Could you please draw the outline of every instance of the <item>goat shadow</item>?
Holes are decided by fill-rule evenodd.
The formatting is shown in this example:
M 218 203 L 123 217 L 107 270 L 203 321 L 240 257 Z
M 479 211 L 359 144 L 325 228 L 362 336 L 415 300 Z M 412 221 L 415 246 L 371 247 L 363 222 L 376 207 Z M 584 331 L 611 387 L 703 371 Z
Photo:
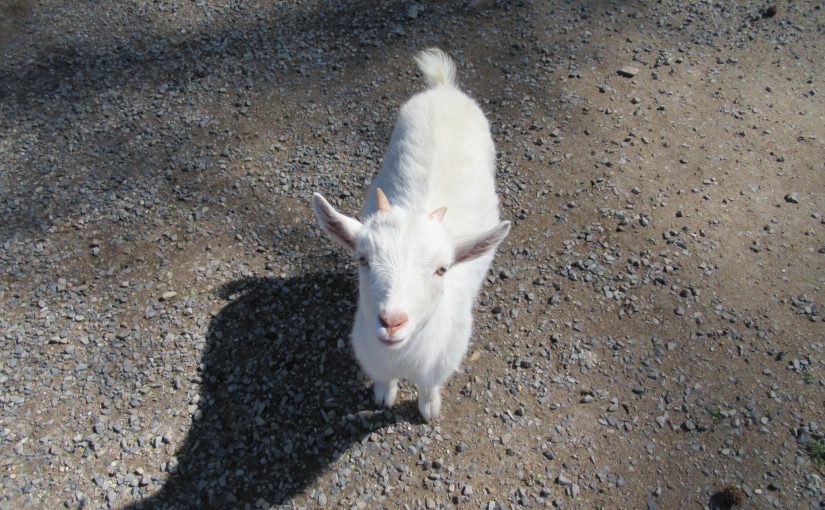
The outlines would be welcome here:
M 225 285 L 217 292 L 230 302 L 211 320 L 201 366 L 200 417 L 192 422 L 191 429 L 177 453 L 178 465 L 159 492 L 126 508 L 255 508 L 261 498 L 269 504 L 285 504 L 317 478 L 323 468 L 373 431 L 399 421 L 417 420 L 413 406 L 399 406 L 392 412 L 375 410 L 368 385 L 358 378 L 358 368 L 349 348 L 348 336 L 355 307 L 356 287 L 354 277 L 326 271 L 288 279 L 272 278 L 242 279 Z

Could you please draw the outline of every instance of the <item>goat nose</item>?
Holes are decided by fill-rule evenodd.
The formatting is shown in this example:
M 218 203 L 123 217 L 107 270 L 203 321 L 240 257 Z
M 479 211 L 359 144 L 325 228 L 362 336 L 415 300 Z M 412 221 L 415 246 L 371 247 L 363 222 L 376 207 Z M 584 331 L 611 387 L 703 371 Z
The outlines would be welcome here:
M 379 314 L 379 320 L 382 326 L 386 328 L 390 333 L 402 327 L 408 320 L 407 314 L 402 312 L 396 312 L 388 313 L 384 312 L 384 313 Z

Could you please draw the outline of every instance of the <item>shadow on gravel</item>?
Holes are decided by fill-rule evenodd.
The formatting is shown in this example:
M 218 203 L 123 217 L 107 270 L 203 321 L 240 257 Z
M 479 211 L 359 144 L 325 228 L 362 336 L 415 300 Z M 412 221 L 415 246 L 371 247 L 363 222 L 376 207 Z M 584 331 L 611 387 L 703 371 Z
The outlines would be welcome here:
M 257 167 L 268 158 L 249 152 L 249 141 L 271 102 L 288 111 L 293 100 L 304 122 L 283 132 L 299 133 L 315 119 L 302 116 L 306 98 L 336 106 L 325 97 L 354 97 L 350 90 L 377 68 L 386 68 L 403 53 L 407 70 L 412 68 L 411 54 L 422 46 L 419 34 L 426 33 L 426 44 L 437 44 L 460 21 L 475 18 L 464 2 L 420 2 L 421 16 L 408 17 L 409 2 L 353 0 L 343 2 L 245 2 L 244 7 L 230 8 L 225 16 L 206 16 L 209 5 L 193 6 L 192 18 L 202 22 L 192 31 L 166 31 L 151 21 L 152 17 L 112 2 L 112 15 L 129 28 L 120 36 L 107 19 L 98 19 L 100 6 L 94 2 L 75 6 L 106 34 L 91 43 L 79 33 L 74 35 L 48 17 L 29 19 L 32 53 L 21 59 L 0 59 L 0 132 L 26 131 L 25 140 L 12 137 L 19 158 L 5 163 L 13 175 L 26 177 L 0 195 L 0 210 L 12 209 L 0 224 L 0 239 L 23 233 L 34 235 L 66 217 L 100 209 L 108 222 L 131 215 L 113 203 L 127 198 L 148 202 L 158 196 L 163 201 L 210 198 L 212 186 L 225 186 L 227 162 L 252 157 Z M 343 116 L 352 106 L 342 99 L 345 109 L 331 110 L 330 117 Z M 266 130 L 278 132 L 277 120 L 263 120 Z M 385 140 L 382 133 L 372 133 L 372 139 Z
M 116 36 L 114 30 L 106 44 L 90 45 L 81 38 L 69 38 L 53 44 L 45 27 L 36 27 L 43 32 L 36 57 L 17 68 L 17 72 L 0 75 L 0 99 L 14 98 L 23 107 L 38 105 L 61 87 L 67 88 L 76 101 L 85 101 L 112 87 L 134 86 L 163 79 L 176 81 L 202 77 L 210 73 L 209 69 L 229 60 L 239 62 L 253 49 L 265 52 L 259 58 L 275 59 L 277 49 L 289 54 L 296 51 L 318 31 L 349 40 L 353 28 L 369 29 L 382 24 L 388 16 L 403 18 L 402 1 L 394 0 L 377 5 L 369 0 L 353 0 L 341 3 L 321 2 L 301 9 L 290 3 L 272 3 L 262 8 L 258 18 L 252 22 L 244 20 L 239 14 L 230 13 L 227 17 L 232 23 L 223 23 L 196 11 L 204 22 L 195 30 L 172 37 L 146 18 L 127 10 L 122 23 L 131 24 L 128 36 Z M 7 62 L 0 62 L 0 69 L 5 70 Z
M 195 420 L 177 455 L 177 468 L 159 492 L 127 508 L 255 508 L 261 498 L 269 504 L 285 503 L 314 480 L 323 468 L 371 432 L 399 419 L 416 419 L 413 407 L 396 408 L 403 416 L 374 411 L 369 388 L 357 379 L 358 369 L 349 349 L 348 335 L 355 304 L 356 283 L 351 276 L 324 272 L 288 279 L 243 279 L 225 285 L 217 292 L 230 301 L 211 322 L 201 368 L 200 418 Z

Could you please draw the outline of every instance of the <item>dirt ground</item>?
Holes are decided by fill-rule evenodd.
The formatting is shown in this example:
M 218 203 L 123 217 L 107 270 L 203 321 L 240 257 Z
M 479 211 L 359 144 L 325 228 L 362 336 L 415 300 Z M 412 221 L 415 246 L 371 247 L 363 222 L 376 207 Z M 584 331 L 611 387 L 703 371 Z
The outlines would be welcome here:
M 825 274 L 825 5 L 815 2 L 341 2 L 114 2 L 74 4 L 48 0 L 0 5 L 0 266 L 1 508 L 256 508 L 285 507 L 422 508 L 824 508 L 825 344 L 823 309 Z M 376 410 L 346 342 L 355 298 L 354 262 L 319 233 L 308 201 L 319 190 L 345 211 L 355 215 L 380 161 L 399 106 L 423 85 L 411 55 L 428 46 L 439 46 L 456 58 L 460 83 L 488 115 L 496 142 L 502 217 L 514 221 L 479 298 L 473 344 L 461 372 L 446 386 L 441 420 L 427 425 L 417 416 L 414 387 L 402 386 L 400 402 L 392 411 Z

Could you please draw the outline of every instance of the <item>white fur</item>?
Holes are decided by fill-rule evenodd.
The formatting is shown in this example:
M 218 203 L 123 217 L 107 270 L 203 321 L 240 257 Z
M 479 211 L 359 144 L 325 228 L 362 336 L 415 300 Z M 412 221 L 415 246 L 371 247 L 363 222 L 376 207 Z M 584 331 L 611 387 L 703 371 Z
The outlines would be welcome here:
M 437 48 L 433 48 L 420 52 L 414 59 L 427 80 L 428 84 L 432 87 L 443 85 L 457 87 L 455 64 L 449 56 Z
M 382 168 L 372 183 L 363 208 L 363 223 L 337 212 L 317 193 L 312 202 L 321 226 L 330 236 L 369 263 L 359 270 L 359 299 L 352 336 L 355 354 L 364 371 L 373 378 L 376 403 L 390 407 L 396 398 L 398 378 L 407 378 L 418 386 L 420 411 L 426 420 L 434 419 L 440 414 L 440 388 L 460 364 L 466 352 L 472 330 L 472 306 L 497 246 L 509 232 L 510 222 L 499 222 L 498 201 L 495 191 L 495 152 L 487 121 L 477 104 L 457 88 L 453 60 L 438 49 L 427 50 L 415 57 L 431 88 L 412 97 L 401 109 Z M 383 317 L 405 315 L 408 320 L 393 332 L 378 319 Z M 390 204 L 389 212 L 378 211 L 377 188 L 384 190 Z M 447 207 L 442 221 L 435 210 Z M 437 272 L 441 267 L 449 268 L 441 277 Z

